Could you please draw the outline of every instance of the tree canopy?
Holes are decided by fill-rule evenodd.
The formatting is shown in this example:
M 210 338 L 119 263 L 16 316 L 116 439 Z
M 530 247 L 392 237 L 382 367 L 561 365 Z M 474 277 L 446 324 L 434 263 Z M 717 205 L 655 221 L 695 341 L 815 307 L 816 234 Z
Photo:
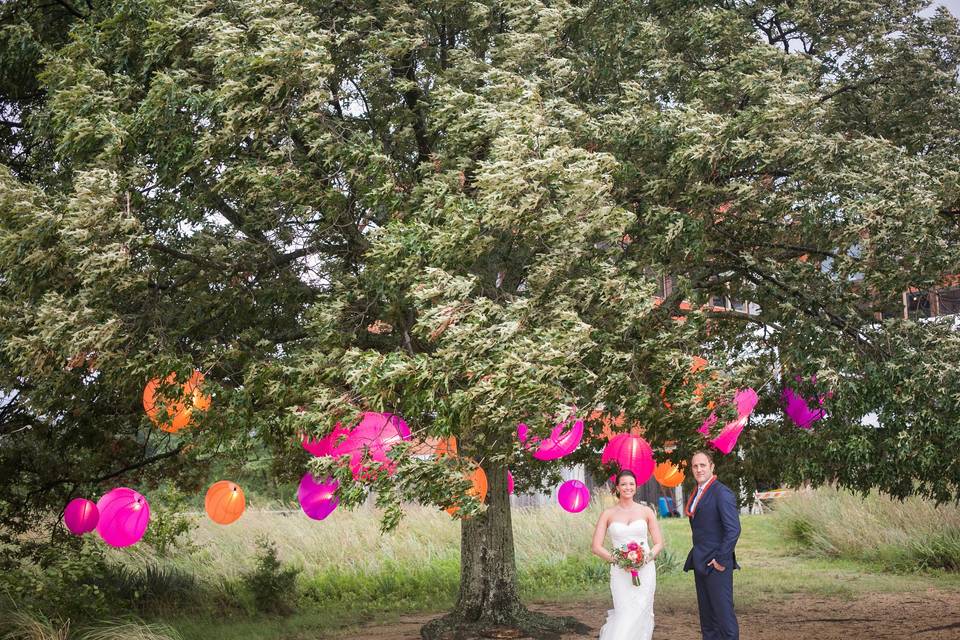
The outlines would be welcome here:
M 905 290 L 938 287 L 959 270 L 960 116 L 958 23 L 944 10 L 919 18 L 924 2 L 867 0 L 857 3 L 758 1 L 489 2 L 157 1 L 39 3 L 17 0 L 0 4 L 0 109 L 0 391 L 0 523 L 14 536 L 54 513 L 79 490 L 172 477 L 185 486 L 199 485 L 214 460 L 241 467 L 253 451 L 269 448 L 279 477 L 295 478 L 307 467 L 297 434 L 323 435 L 367 409 L 403 415 L 418 437 L 458 436 L 463 456 L 437 464 L 397 448 L 397 471 L 361 487 L 339 471 L 348 504 L 376 487 L 389 529 L 407 498 L 448 506 L 467 484 L 453 482 L 469 464 L 512 470 L 521 488 L 548 483 L 557 465 L 531 461 L 516 445 L 516 424 L 523 420 L 541 435 L 566 416 L 600 410 L 641 424 L 658 453 L 673 442 L 675 461 L 704 443 L 696 429 L 709 411 L 688 381 L 691 357 L 706 357 L 705 397 L 721 401 L 743 386 L 757 388 L 762 405 L 724 470 L 750 484 L 767 477 L 956 500 L 960 495 L 960 344 L 951 319 L 926 322 L 876 316 Z M 202 370 L 215 403 L 191 428 L 170 436 L 154 429 L 139 403 L 148 378 Z M 810 374 L 833 393 L 826 418 L 809 431 L 790 426 L 778 408 L 783 383 Z M 714 309 L 717 296 L 752 302 L 749 313 Z M 584 446 L 571 461 L 595 461 L 596 450 Z

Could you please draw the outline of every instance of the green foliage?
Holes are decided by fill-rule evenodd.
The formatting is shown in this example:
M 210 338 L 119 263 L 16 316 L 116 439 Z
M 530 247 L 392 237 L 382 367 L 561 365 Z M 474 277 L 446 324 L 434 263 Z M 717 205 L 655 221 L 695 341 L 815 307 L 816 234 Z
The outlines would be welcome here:
M 301 570 L 295 567 L 284 567 L 279 558 L 275 543 L 262 537 L 257 544 L 259 551 L 257 555 L 255 568 L 243 575 L 243 583 L 252 595 L 257 610 L 264 613 L 287 614 L 295 610 L 298 601 L 297 578 Z
M 120 592 L 110 590 L 104 586 L 104 577 L 110 574 L 110 568 L 101 547 L 89 543 L 66 549 L 52 549 L 46 552 L 39 564 L 24 563 L 0 573 L 0 593 L 2 597 L 0 609 L 9 610 L 12 606 L 29 612 L 43 612 L 63 620 L 88 620 L 103 616 L 109 611 L 110 604 Z
M 197 527 L 195 518 L 183 512 L 190 502 L 187 494 L 167 484 L 162 491 L 155 491 L 150 496 L 151 516 L 149 525 L 143 538 L 143 542 L 152 546 L 158 556 L 163 557 L 175 550 L 180 553 L 189 553 L 197 549 L 188 534 Z

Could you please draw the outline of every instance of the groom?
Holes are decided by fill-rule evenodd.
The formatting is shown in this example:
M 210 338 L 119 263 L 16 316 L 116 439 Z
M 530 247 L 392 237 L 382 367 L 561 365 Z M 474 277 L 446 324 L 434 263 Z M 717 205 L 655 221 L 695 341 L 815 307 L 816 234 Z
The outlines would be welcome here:
M 714 473 L 714 465 L 711 454 L 705 451 L 698 451 L 691 457 L 691 469 L 698 487 L 687 503 L 685 513 L 689 519 L 692 531 L 693 545 L 685 564 L 684 571 L 694 570 L 702 636 L 704 640 L 739 640 L 739 631 L 733 603 L 733 570 L 738 567 L 734 550 L 741 530 L 735 496 L 730 489 L 718 481 Z

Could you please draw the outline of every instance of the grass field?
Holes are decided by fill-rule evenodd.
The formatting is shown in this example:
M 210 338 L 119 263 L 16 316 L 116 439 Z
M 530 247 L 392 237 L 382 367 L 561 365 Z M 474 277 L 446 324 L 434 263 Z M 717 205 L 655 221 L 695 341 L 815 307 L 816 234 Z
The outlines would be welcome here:
M 176 548 L 161 558 L 147 544 L 108 552 L 108 561 L 126 567 L 125 591 L 137 593 L 136 605 L 111 617 L 129 614 L 155 625 L 138 632 L 146 640 L 169 638 L 220 640 L 322 638 L 357 632 L 358 625 L 391 622 L 402 615 L 445 611 L 454 603 L 459 573 L 459 523 L 434 510 L 413 506 L 397 531 L 381 536 L 374 511 L 339 511 L 323 522 L 310 521 L 300 514 L 250 510 L 235 524 L 223 528 L 199 516 L 188 546 Z M 772 515 L 742 517 L 743 532 L 736 551 L 743 569 L 736 576 L 738 606 L 749 607 L 781 602 L 798 593 L 845 602 L 866 594 L 897 594 L 960 590 L 960 573 L 952 569 L 956 548 L 942 542 L 960 536 L 960 510 L 955 506 L 935 507 L 921 501 L 902 503 L 872 497 L 866 500 L 825 490 L 793 498 Z M 580 514 L 569 514 L 555 507 L 515 510 L 514 525 L 522 597 L 527 602 L 588 604 L 599 609 L 608 597 L 607 567 L 587 552 L 600 503 Z M 259 552 L 257 539 L 271 539 L 283 566 L 299 570 L 292 587 L 280 594 L 291 607 L 289 616 L 260 614 L 244 585 Z M 668 550 L 658 568 L 657 603 L 677 608 L 695 608 L 692 578 L 678 569 L 690 546 L 690 530 L 685 518 L 661 521 Z M 123 628 L 127 638 L 137 634 L 110 621 L 67 634 L 26 632 L 31 617 L 23 617 L 3 638 L 106 640 L 113 629 Z M 48 614 L 47 628 L 55 631 L 64 624 Z M 929 548 L 939 549 L 936 563 L 917 560 L 930 557 Z

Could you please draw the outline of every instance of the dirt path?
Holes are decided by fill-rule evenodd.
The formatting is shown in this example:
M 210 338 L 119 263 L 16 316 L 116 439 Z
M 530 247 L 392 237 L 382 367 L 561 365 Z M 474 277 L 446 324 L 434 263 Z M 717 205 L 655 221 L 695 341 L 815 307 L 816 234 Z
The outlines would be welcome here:
M 742 639 L 747 640 L 960 640 L 960 592 L 931 590 L 906 594 L 875 593 L 852 598 L 799 595 L 775 602 L 744 607 L 738 613 Z M 695 605 L 674 606 L 658 603 L 656 607 L 656 629 L 653 640 L 700 640 L 697 615 Z M 604 620 L 607 602 L 596 600 L 579 604 L 536 604 L 531 607 L 548 614 L 574 616 L 591 628 L 589 635 L 566 635 L 562 640 L 580 640 L 597 637 Z M 403 616 L 392 625 L 362 627 L 343 640 L 415 640 L 419 638 L 419 628 L 434 615 Z

